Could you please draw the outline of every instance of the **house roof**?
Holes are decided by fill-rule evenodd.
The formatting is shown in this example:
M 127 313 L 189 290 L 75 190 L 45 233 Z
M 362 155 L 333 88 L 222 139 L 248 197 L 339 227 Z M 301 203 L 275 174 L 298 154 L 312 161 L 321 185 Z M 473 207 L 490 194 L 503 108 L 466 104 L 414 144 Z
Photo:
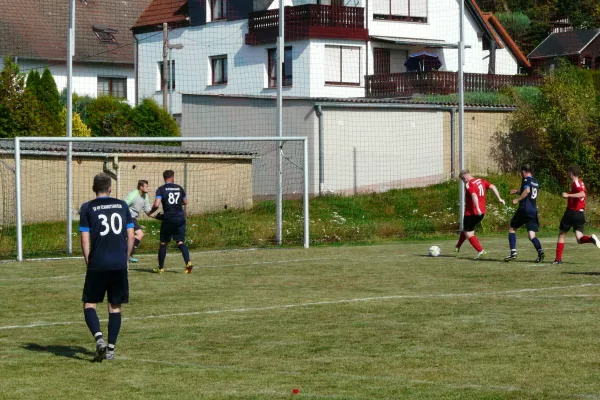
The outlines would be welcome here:
M 593 41 L 600 36 L 600 28 L 594 29 L 580 30 L 556 33 L 552 33 L 529 54 L 528 59 L 540 59 L 579 54 Z
M 163 23 L 176 24 L 180 24 L 187 23 L 187 6 L 188 0 L 153 0 L 144 10 L 134 24 L 131 29 L 136 30 L 147 27 L 154 27 Z
M 149 154 L 180 155 L 214 155 L 229 156 L 250 157 L 254 155 L 252 152 L 246 151 L 233 150 L 234 147 L 221 144 L 217 147 L 213 145 L 209 146 L 203 142 L 194 143 L 183 146 L 145 145 L 125 143 L 86 142 L 73 142 L 72 147 L 73 151 L 78 153 L 103 154 L 138 154 L 141 156 Z M 67 147 L 67 143 L 63 142 L 20 142 L 20 150 L 38 152 L 49 152 L 66 153 Z M 14 140 L 0 140 L 0 151 L 5 150 L 14 151 Z
M 61 0 L 0 0 L 0 55 L 4 56 L 9 55 L 27 59 L 61 61 L 66 60 L 67 49 L 66 36 L 69 19 L 69 1 Z M 74 61 L 134 64 L 134 46 L 130 28 L 151 0 L 76 0 L 76 31 Z M 110 40 L 101 41 L 99 37 Z M 96 32 L 92 29 L 96 26 Z
M 502 41 L 515 57 L 520 64 L 525 67 L 530 68 L 531 66 L 530 62 L 503 26 L 497 17 L 493 13 L 489 12 L 490 13 L 484 13 L 483 16 L 485 20 L 493 29 L 500 37 Z

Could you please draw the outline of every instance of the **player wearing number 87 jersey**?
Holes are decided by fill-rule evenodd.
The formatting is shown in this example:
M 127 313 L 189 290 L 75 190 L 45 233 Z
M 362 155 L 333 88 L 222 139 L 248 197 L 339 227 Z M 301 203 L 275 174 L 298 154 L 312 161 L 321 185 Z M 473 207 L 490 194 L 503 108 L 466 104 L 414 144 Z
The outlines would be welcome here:
M 121 304 L 127 303 L 129 298 L 128 275 L 128 258 L 132 251 L 134 240 L 134 224 L 127 204 L 123 201 L 109 197 L 111 190 L 111 178 L 105 174 L 97 174 L 94 179 L 93 188 L 97 198 L 82 205 L 80 212 L 80 227 L 82 249 L 87 268 L 82 300 L 84 304 L 84 314 L 86 323 L 96 341 L 96 351 L 95 360 L 101 362 L 105 355 L 108 360 L 114 358 L 114 350 L 121 325 Z M 104 340 L 96 310 L 97 303 L 103 302 L 106 293 L 108 298 L 109 321 L 108 326 L 108 346 Z
M 160 273 L 164 272 L 164 262 L 166 257 L 168 244 L 171 239 L 175 240 L 182 254 L 185 264 L 185 273 L 190 274 L 193 267 L 191 262 L 188 248 L 185 244 L 186 228 L 186 221 L 183 206 L 187 205 L 187 197 L 184 188 L 174 183 L 174 171 L 170 170 L 166 170 L 163 174 L 165 185 L 159 187 L 156 192 L 155 201 L 151 210 L 150 214 L 154 213 L 162 203 L 163 213 L 160 234 L 160 246 L 158 256 L 158 260 L 159 266 L 154 271 Z
M 509 231 L 509 237 L 510 255 L 504 258 L 507 262 L 517 258 L 517 253 L 516 244 L 517 240 L 516 235 L 516 230 L 524 225 L 527 227 L 529 238 L 538 253 L 536 263 L 542 262 L 544 258 L 544 253 L 540 241 L 536 238 L 536 234 L 539 230 L 539 223 L 537 205 L 537 199 L 539 191 L 539 184 L 532 175 L 532 167 L 528 164 L 524 164 L 521 168 L 522 183 L 519 191 L 515 190 L 511 190 L 511 194 L 519 194 L 519 197 L 512 201 L 513 205 L 519 205 L 517 211 L 511 221 Z

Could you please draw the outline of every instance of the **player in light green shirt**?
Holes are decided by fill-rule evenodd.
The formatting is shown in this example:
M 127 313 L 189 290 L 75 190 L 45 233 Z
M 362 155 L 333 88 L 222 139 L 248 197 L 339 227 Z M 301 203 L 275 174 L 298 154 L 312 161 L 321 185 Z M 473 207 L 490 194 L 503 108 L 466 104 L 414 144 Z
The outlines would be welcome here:
M 126 204 L 129 206 L 130 211 L 134 224 L 135 237 L 134 246 L 129 261 L 132 262 L 138 262 L 138 259 L 132 257 L 144 236 L 144 233 L 141 226 L 137 220 L 142 211 L 150 216 L 151 207 L 148 195 L 150 188 L 147 180 L 139 180 L 138 182 L 137 189 L 129 193 L 125 199 Z

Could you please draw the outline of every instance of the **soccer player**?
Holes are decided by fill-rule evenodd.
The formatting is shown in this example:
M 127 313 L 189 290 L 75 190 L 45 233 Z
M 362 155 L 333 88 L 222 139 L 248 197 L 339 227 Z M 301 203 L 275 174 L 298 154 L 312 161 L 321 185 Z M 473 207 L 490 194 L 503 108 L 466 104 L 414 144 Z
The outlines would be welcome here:
M 520 196 L 512 201 L 513 205 L 519 205 L 517 211 L 511 220 L 509 230 L 509 238 L 510 254 L 504 260 L 508 262 L 517 258 L 516 241 L 517 243 L 516 230 L 524 225 L 527 227 L 529 238 L 538 253 L 535 263 L 541 263 L 545 256 L 542 246 L 535 233 L 539 231 L 539 223 L 537 205 L 536 201 L 539 191 L 539 184 L 532 175 L 532 167 L 528 164 L 524 164 L 521 168 L 521 175 L 523 179 L 520 190 L 511 190 L 511 194 Z
M 121 325 L 121 305 L 127 303 L 129 298 L 128 273 L 128 258 L 132 250 L 134 241 L 134 226 L 129 209 L 124 201 L 116 199 L 110 197 L 111 189 L 111 178 L 102 172 L 94 177 L 93 190 L 96 194 L 95 199 L 83 204 L 80 210 L 80 220 L 81 244 L 87 270 L 82 297 L 85 321 L 96 342 L 96 350 L 94 361 L 101 362 L 105 358 L 110 360 L 114 359 L 114 352 Z M 103 303 L 105 294 L 107 294 L 109 318 L 108 327 L 108 346 L 105 342 L 96 310 L 97 303 Z
M 150 214 L 154 213 L 162 203 L 163 212 L 163 216 L 157 215 L 157 218 L 162 219 L 160 234 L 160 246 L 158 256 L 158 260 L 159 266 L 153 270 L 158 273 L 164 272 L 164 263 L 167 252 L 167 247 L 172 237 L 177 244 L 182 254 L 185 264 L 185 273 L 190 274 L 193 267 L 191 262 L 188 248 L 185 244 L 186 226 L 186 221 L 183 206 L 188 203 L 185 191 L 181 186 L 174 183 L 174 171 L 170 170 L 166 170 L 163 174 L 165 184 L 157 189 L 154 203 L 152 208 Z
M 144 233 L 141 226 L 137 220 L 142 211 L 150 216 L 150 212 L 151 208 L 148 196 L 149 188 L 148 180 L 138 180 L 137 189 L 129 193 L 125 199 L 125 201 L 129 207 L 130 212 L 133 219 L 135 236 L 134 246 L 129 259 L 129 262 L 135 263 L 139 260 L 133 257 L 133 256 L 144 236 Z
M 600 248 L 600 241 L 594 233 L 590 236 L 584 236 L 585 212 L 587 192 L 583 181 L 579 179 L 581 172 L 580 166 L 574 165 L 570 165 L 567 170 L 569 177 L 573 182 L 569 193 L 563 192 L 561 196 L 567 200 L 567 208 L 561 220 L 559 228 L 559 233 L 556 251 L 556 257 L 553 264 L 562 264 L 562 256 L 566 234 L 573 228 L 578 244 L 584 244 L 588 243 L 593 244 Z
M 496 187 L 492 184 L 481 178 L 474 178 L 471 174 L 469 170 L 464 170 L 460 172 L 459 177 L 465 184 L 466 191 L 465 196 L 465 210 L 463 222 L 463 230 L 460 234 L 459 240 L 454 251 L 458 253 L 464 241 L 468 239 L 470 243 L 476 250 L 478 254 L 474 259 L 479 259 L 485 256 L 487 253 L 483 248 L 474 234 L 475 227 L 483 220 L 486 212 L 486 194 L 488 189 L 492 190 L 500 203 L 504 205 L 505 201 L 501 197 Z

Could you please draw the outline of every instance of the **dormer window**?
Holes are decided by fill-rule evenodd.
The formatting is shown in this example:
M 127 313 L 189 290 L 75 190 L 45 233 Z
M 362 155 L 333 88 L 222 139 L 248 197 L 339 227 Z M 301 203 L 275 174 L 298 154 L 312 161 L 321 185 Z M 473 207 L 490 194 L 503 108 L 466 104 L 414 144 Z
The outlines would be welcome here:
M 103 26 L 97 26 L 95 25 L 91 28 L 99 40 L 101 42 L 107 44 L 117 43 L 114 34 L 118 33 L 118 30 Z
M 226 8 L 227 0 L 210 0 L 211 8 L 211 19 L 212 21 L 223 20 L 227 18 L 226 12 Z

